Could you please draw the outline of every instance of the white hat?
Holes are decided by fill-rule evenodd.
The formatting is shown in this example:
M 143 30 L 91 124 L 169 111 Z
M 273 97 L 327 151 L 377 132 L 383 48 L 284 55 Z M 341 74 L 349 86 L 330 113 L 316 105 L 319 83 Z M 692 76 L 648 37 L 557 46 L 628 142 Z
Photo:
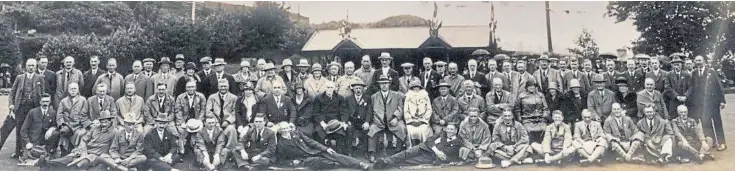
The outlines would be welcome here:
M 282 63 L 282 66 L 280 67 L 288 66 L 292 66 L 293 65 L 291 60 L 289 59 L 284 59 Z
M 245 61 L 247 60 L 243 61 L 240 63 L 241 68 L 242 67 L 250 67 L 250 65 L 249 61 Z
M 264 64 L 267 62 L 263 59 L 258 59 L 256 64 L 259 65 Z

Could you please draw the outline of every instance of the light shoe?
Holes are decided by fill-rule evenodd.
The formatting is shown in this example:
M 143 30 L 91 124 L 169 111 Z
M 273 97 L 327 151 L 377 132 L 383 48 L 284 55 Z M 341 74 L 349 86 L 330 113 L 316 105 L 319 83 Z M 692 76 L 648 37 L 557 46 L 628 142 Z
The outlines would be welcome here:
M 511 161 L 507 160 L 502 160 L 501 163 L 500 162 L 502 168 L 506 168 L 510 166 L 512 163 Z
M 532 158 L 526 158 L 521 162 L 524 164 L 533 164 L 534 162 Z

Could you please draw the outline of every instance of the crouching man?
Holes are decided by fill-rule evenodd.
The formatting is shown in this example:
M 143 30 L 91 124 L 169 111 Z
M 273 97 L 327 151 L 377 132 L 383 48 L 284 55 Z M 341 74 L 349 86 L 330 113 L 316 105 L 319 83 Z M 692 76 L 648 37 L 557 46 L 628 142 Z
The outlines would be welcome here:
M 703 134 L 701 122 L 696 121 L 688 116 L 688 108 L 683 105 L 677 106 L 677 112 L 680 116 L 670 121 L 674 131 L 675 137 L 677 141 L 675 152 L 679 157 L 677 158 L 683 163 L 688 163 L 691 158 L 695 158 L 699 161 L 702 161 L 706 159 L 714 160 L 714 156 L 709 153 L 713 140 L 711 137 L 707 137 Z
M 562 111 L 557 110 L 552 113 L 552 117 L 553 123 L 545 127 L 544 137 L 541 143 L 533 142 L 530 147 L 540 156 L 543 157 L 543 162 L 547 164 L 561 164 L 562 160 L 569 159 L 576 150 L 575 146 L 572 145 L 573 141 L 572 139 L 573 135 L 570 126 L 563 122 L 564 119 Z
M 266 118 L 264 114 L 258 113 L 253 119 L 254 129 L 251 130 L 239 137 L 239 144 L 233 151 L 233 157 L 237 163 L 239 168 L 243 168 L 248 170 L 253 169 L 263 169 L 275 161 L 275 158 L 264 157 L 264 155 L 275 152 L 276 148 L 276 133 L 271 130 L 266 128 Z
M 651 164 L 655 163 L 662 164 L 668 163 L 671 156 L 672 156 L 673 144 L 674 133 L 672 128 L 668 121 L 658 116 L 656 112 L 653 107 L 649 106 L 644 108 L 645 119 L 639 120 L 637 124 L 638 128 L 643 133 L 646 150 L 650 157 L 657 158 L 654 162 L 654 159 L 648 160 Z
M 139 124 L 138 121 L 131 118 L 124 119 L 123 130 L 117 132 L 110 146 L 109 154 L 104 154 L 100 157 L 102 164 L 103 163 L 111 168 L 122 171 L 137 170 L 140 164 L 144 163 L 146 160 L 146 156 L 142 154 L 144 134 L 137 130 Z
M 605 134 L 601 125 L 600 122 L 593 120 L 593 116 L 589 110 L 583 110 L 581 114 L 582 121 L 575 123 L 573 139 L 572 145 L 577 149 L 577 152 L 581 158 L 580 163 L 585 164 L 594 162 L 598 163 L 602 161 L 598 158 L 602 156 L 606 149 L 607 145 L 607 141 L 605 138 Z
M 529 137 L 525 127 L 520 122 L 514 121 L 512 111 L 504 111 L 502 117 L 502 121 L 494 126 L 492 133 L 492 142 L 489 150 L 492 151 L 492 156 L 501 159 L 501 167 L 508 167 L 513 164 L 533 163 L 532 159 L 526 157 L 529 151 Z
M 459 136 L 463 143 L 463 146 L 460 150 L 460 157 L 466 161 L 476 160 L 478 164 L 480 159 L 487 156 L 488 150 L 491 144 L 491 137 L 490 130 L 488 124 L 483 121 L 479 115 L 479 108 L 470 108 L 468 111 L 468 116 L 461 122 L 459 130 Z
M 160 115 L 155 119 L 155 129 L 147 133 L 144 139 L 144 153 L 147 158 L 146 162 L 146 166 L 153 170 L 157 170 L 168 171 L 170 170 L 177 171 L 171 166 L 180 160 L 180 155 L 178 152 L 178 144 L 177 142 L 178 138 L 171 133 L 167 128 L 170 121 L 166 115 Z
M 643 135 L 630 117 L 626 116 L 624 111 L 621 107 L 619 103 L 613 103 L 611 117 L 606 118 L 603 129 L 612 151 L 616 154 L 615 159 L 619 161 L 632 162 L 643 162 L 644 160 L 641 155 L 637 151 L 643 141 Z
M 295 131 L 295 125 L 283 122 L 274 126 L 280 135 L 277 139 L 277 143 L 275 152 L 270 152 L 260 156 L 270 158 L 277 156 L 280 161 L 291 161 L 292 166 L 299 166 L 303 160 L 303 165 L 315 170 L 319 170 L 328 165 L 334 166 L 338 165 L 353 168 L 365 170 L 372 170 L 372 164 L 366 163 L 351 157 L 340 154 L 312 139 L 302 133 Z M 256 157 L 252 158 L 255 160 L 260 159 Z
M 51 95 L 44 93 L 40 99 L 40 107 L 33 108 L 29 111 L 21 128 L 20 133 L 21 142 L 25 142 L 25 149 L 21 158 L 21 163 L 18 165 L 33 166 L 40 159 L 55 153 L 59 140 L 59 132 L 56 123 L 56 111 L 51 106 Z
M 116 134 L 115 129 L 111 129 L 112 121 L 115 116 L 110 115 L 109 111 L 102 111 L 98 119 L 99 125 L 83 136 L 78 147 L 73 149 L 71 153 L 63 157 L 57 159 L 49 160 L 48 164 L 52 166 L 75 166 L 81 169 L 86 169 L 97 164 L 97 159 L 104 154 L 108 153 L 111 144 Z
M 376 167 L 385 168 L 402 163 L 407 163 L 420 165 L 421 164 L 440 164 L 461 162 L 459 156 L 459 150 L 462 146 L 462 140 L 457 137 L 457 129 L 454 124 L 450 123 L 443 130 L 443 132 L 430 137 L 424 142 L 418 145 L 410 147 L 406 150 L 380 160 L 376 163 Z

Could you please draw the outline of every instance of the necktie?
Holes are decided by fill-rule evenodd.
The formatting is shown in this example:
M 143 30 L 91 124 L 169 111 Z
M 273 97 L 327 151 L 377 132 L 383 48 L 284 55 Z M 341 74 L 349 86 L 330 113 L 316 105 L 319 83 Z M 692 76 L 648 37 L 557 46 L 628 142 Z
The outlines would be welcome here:
M 586 126 L 588 134 L 589 133 L 591 133 L 590 124 L 588 124 Z
M 650 129 L 652 130 L 653 129 L 652 122 L 651 120 L 648 120 L 648 124 Z
M 112 74 L 108 74 L 109 84 L 112 85 L 113 84 L 112 79 L 113 79 L 113 75 Z
M 96 75 L 97 70 L 92 70 L 92 75 Z
M 604 91 L 600 91 L 599 95 L 600 93 L 600 97 L 603 97 L 604 95 Z
M 281 97 L 276 97 L 275 100 L 278 108 L 280 108 L 281 107 L 280 98 Z
M 470 75 L 470 79 L 474 78 L 475 73 L 471 72 Z
M 68 85 L 70 78 L 70 73 L 68 72 L 66 72 L 66 81 L 67 85 Z
M 502 95 L 500 93 L 496 93 L 495 99 L 494 99 L 496 104 L 499 103 L 500 103 L 501 97 Z
M 223 113 L 224 103 L 223 95 L 221 94 L 219 95 L 220 103 L 220 119 L 222 119 L 224 115 Z
M 99 100 L 99 107 L 101 111 L 102 109 L 104 100 L 103 102 L 103 99 L 99 99 L 98 102 Z
M 160 103 L 159 101 L 159 109 L 162 111 L 160 112 L 165 112 L 164 99 L 160 98 L 162 99 L 159 99 Z
M 47 110 L 42 110 L 42 115 L 45 117 L 47 113 Z
M 259 131 L 257 132 L 256 133 L 256 137 L 255 138 L 257 139 L 255 139 L 258 143 L 260 140 L 261 134 L 260 136 L 261 132 Z
M 136 76 L 135 74 L 133 78 L 135 78 L 132 80 L 137 80 L 138 74 L 136 74 Z
M 127 134 L 126 135 L 126 140 L 130 141 L 131 139 L 131 134 L 129 133 Z
M 190 109 L 191 108 L 193 108 L 193 97 L 192 96 L 188 96 L 189 102 Z

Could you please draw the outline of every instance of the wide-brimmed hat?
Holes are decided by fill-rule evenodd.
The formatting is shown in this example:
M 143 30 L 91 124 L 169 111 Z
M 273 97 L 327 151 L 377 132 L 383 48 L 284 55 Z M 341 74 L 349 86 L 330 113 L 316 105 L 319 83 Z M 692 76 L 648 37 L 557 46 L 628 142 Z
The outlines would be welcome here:
M 141 61 L 144 63 L 148 62 L 155 63 L 156 63 L 156 60 L 151 58 L 146 58 Z
M 109 111 L 105 110 L 103 111 L 101 111 L 99 117 L 97 118 L 98 120 L 111 119 L 115 118 L 115 116 L 111 115 L 111 113 Z
M 530 87 L 531 86 L 538 86 L 538 84 L 535 80 L 531 79 L 527 81 L 526 84 L 526 88 Z
M 391 57 L 390 53 L 386 52 L 382 52 L 380 56 L 378 57 L 379 61 L 381 59 L 391 59 L 392 61 L 393 57 Z
M 193 133 L 201 131 L 203 128 L 203 123 L 201 120 L 195 119 L 190 119 L 186 122 L 185 127 L 186 131 L 190 133 Z
M 321 71 L 319 72 L 323 71 L 322 68 L 321 64 L 317 63 L 316 63 L 312 65 L 311 70 L 312 73 L 316 71 Z
M 170 121 L 168 117 L 167 118 L 167 114 L 163 113 L 159 113 L 155 119 L 154 120 L 154 121 L 161 122 L 168 122 Z
M 161 64 L 172 64 L 172 63 L 169 58 L 170 57 L 162 57 L 158 63 Z
M 592 79 L 592 81 L 596 83 L 599 82 L 606 82 L 603 75 L 601 74 L 595 74 Z
M 202 63 L 208 63 L 212 61 L 212 58 L 208 56 L 204 56 L 206 57 L 202 57 L 199 62 Z
M 364 87 L 366 86 L 362 80 L 360 80 L 356 81 L 357 82 L 351 84 L 350 87 L 355 87 L 360 86 Z
M 541 55 L 537 60 L 537 61 L 546 60 L 548 63 L 549 59 L 549 56 L 547 55 Z
M 336 66 L 338 69 L 342 67 L 341 66 L 338 62 L 334 61 L 332 63 L 331 61 L 328 65 L 327 63 L 327 69 L 329 69 L 334 66 Z
M 304 88 L 303 84 L 294 84 L 294 91 L 298 89 L 304 89 L 304 91 L 306 91 L 305 86 Z
M 382 83 L 389 83 L 392 81 L 385 75 L 383 75 L 381 74 L 377 81 L 377 83 L 381 84 Z
M 573 88 L 577 87 L 575 88 L 581 88 L 580 83 L 578 79 L 572 79 L 569 84 L 570 86 L 568 87 Z
M 335 120 L 331 120 L 325 125 L 327 126 L 323 129 L 325 130 L 327 134 L 330 134 L 335 132 L 342 128 L 342 124 L 339 121 Z
M 493 163 L 491 158 L 487 157 L 483 157 L 479 158 L 478 162 L 475 166 L 476 168 L 481 169 L 490 169 L 495 167 L 495 165 Z
M 175 57 L 175 61 L 179 61 L 180 60 L 185 61 L 185 58 L 183 54 L 177 54 Z
M 227 64 L 223 58 L 215 58 L 214 63 L 211 65 L 216 66 L 221 65 L 225 65 Z
M 418 87 L 423 88 L 423 86 L 422 86 L 420 81 L 418 80 L 412 80 L 414 81 L 410 81 L 409 84 L 409 89 L 413 89 L 414 87 Z
M 307 59 L 300 59 L 298 64 L 295 66 L 300 67 L 309 67 L 311 66 L 308 61 Z
M 263 71 L 267 71 L 271 70 L 276 69 L 273 63 L 266 63 L 263 67 L 262 71 L 263 69 Z
M 400 66 L 404 68 L 411 67 L 415 66 L 414 65 L 413 63 L 409 63 L 407 62 L 400 65 Z
M 185 64 L 185 69 L 192 69 L 197 70 L 197 67 L 195 63 L 193 62 L 189 62 Z
M 282 63 L 281 67 L 290 66 L 294 65 L 293 64 L 291 60 L 289 59 L 284 59 L 282 62 Z
M 616 77 L 615 84 L 618 86 L 628 86 L 627 79 L 624 77 L 618 77 L 617 79 Z

